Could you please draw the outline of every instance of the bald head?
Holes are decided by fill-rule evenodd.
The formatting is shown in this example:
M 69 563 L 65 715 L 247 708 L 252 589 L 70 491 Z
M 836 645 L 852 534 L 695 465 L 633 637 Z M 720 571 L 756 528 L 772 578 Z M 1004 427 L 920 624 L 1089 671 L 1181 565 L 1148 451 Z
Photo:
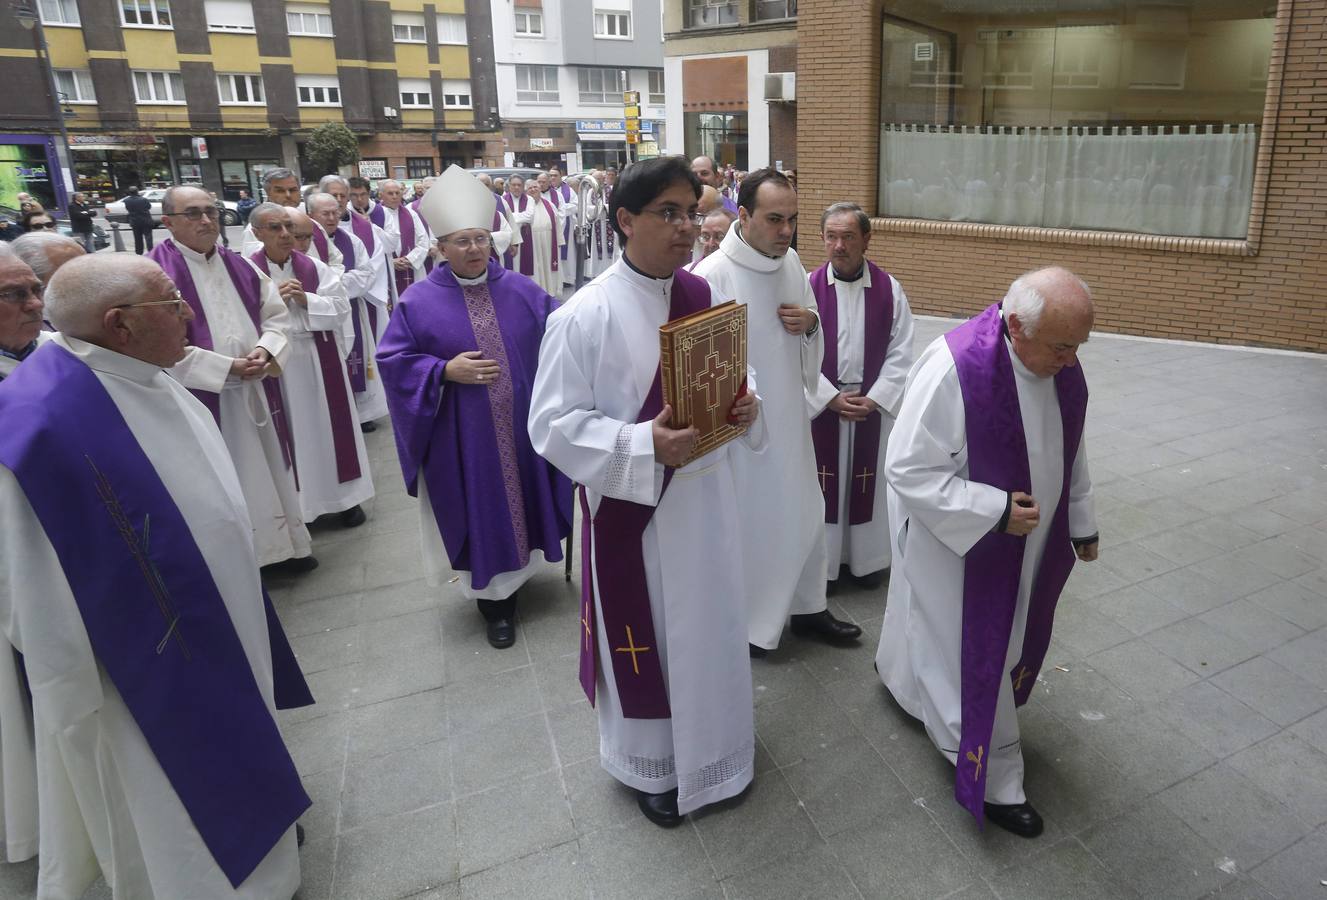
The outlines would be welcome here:
M 708 156 L 699 156 L 692 160 L 691 167 L 693 172 L 703 185 L 710 185 L 717 188 L 722 185 L 722 176 L 717 170 L 714 160 Z
M 293 240 L 295 249 L 302 253 L 309 254 L 314 230 L 318 226 L 311 217 L 304 212 L 296 208 L 288 210 Z
M 29 265 L 43 284 L 48 284 L 52 276 L 62 265 L 86 252 L 81 244 L 69 237 L 52 232 L 36 231 L 25 234 L 13 241 L 11 246 L 15 253 Z
M 1077 350 L 1088 340 L 1094 321 L 1094 306 L 1090 290 L 1082 280 L 1066 268 L 1054 266 L 1029 272 L 1013 282 L 1002 303 L 1002 309 L 1016 354 L 1026 367 L 1039 377 L 1052 377 L 1064 368 L 1077 365 Z
M 721 207 L 722 201 L 721 196 L 716 188 L 708 184 L 704 184 L 702 188 L 702 192 L 698 201 L 697 212 L 702 215 L 706 215 L 715 210 Z

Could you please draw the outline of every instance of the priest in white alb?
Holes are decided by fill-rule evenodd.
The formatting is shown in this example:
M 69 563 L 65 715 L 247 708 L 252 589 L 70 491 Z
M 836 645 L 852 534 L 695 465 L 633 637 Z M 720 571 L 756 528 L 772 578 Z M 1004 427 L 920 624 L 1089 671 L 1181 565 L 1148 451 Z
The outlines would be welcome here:
M 188 324 L 190 349 L 171 373 L 203 402 L 215 416 L 239 474 L 254 529 L 254 540 L 261 565 L 278 565 L 291 574 L 307 571 L 317 566 L 297 494 L 294 450 L 284 397 L 277 379 L 290 354 L 290 315 L 273 282 L 239 254 L 217 245 L 218 213 L 207 193 L 198 188 L 177 186 L 168 190 L 162 200 L 163 222 L 172 235 L 157 245 L 150 255 L 175 283 L 195 314 Z
M 711 290 L 705 282 L 683 271 L 695 234 L 695 208 L 700 186 L 683 157 L 662 157 L 638 162 L 627 168 L 612 202 L 611 216 L 626 248 L 623 257 L 551 315 L 542 348 L 528 425 L 535 449 L 583 487 L 580 497 L 582 523 L 581 685 L 598 711 L 601 766 L 637 794 L 638 807 L 649 820 L 663 827 L 677 826 L 688 812 L 743 792 L 755 774 L 752 689 L 743 606 L 743 570 L 735 483 L 730 460 L 738 443 L 761 448 L 766 434 L 750 370 L 747 390 L 734 404 L 729 419 L 749 427 L 745 434 L 683 466 L 696 441 L 697 430 L 670 428 L 671 408 L 662 402 L 659 329 L 665 322 L 711 307 Z
M 41 346 L 0 390 L 0 628 L 22 655 L 33 708 L 40 830 L 36 896 L 53 900 L 78 900 L 102 874 L 115 900 L 289 900 L 301 884 L 295 821 L 311 804 L 276 724 L 274 711 L 313 702 L 261 583 L 244 493 L 212 414 L 165 372 L 186 354 L 191 310 L 167 275 L 149 259 L 119 254 L 94 254 L 72 261 L 55 274 L 47 293 L 49 316 L 61 333 Z
M 825 355 L 816 391 L 808 391 L 817 474 L 825 501 L 825 525 L 829 589 L 833 589 L 845 565 L 857 585 L 870 589 L 879 588 L 891 563 L 888 520 L 882 472 L 889 434 L 901 403 L 904 385 L 912 363 L 913 320 L 908 301 L 898 281 L 865 257 L 871 237 L 870 217 L 856 203 L 835 203 L 822 214 L 821 233 L 829 261 L 810 275 L 825 341 Z
M 367 215 L 371 222 L 386 233 L 396 246 L 389 261 L 394 278 L 395 296 L 399 297 L 412 283 L 425 277 L 425 263 L 430 254 L 431 242 L 427 230 L 419 216 L 404 203 L 404 186 L 399 182 L 389 178 L 379 184 L 379 200 L 371 206 Z
M 579 204 L 579 198 L 576 191 L 564 180 L 560 169 L 552 166 L 547 173 L 548 184 L 545 195 L 557 210 L 561 226 L 558 236 L 559 248 L 559 270 L 561 277 L 561 282 L 564 287 L 574 287 L 576 276 L 576 252 L 572 244 L 574 224 Z
M 283 370 L 282 381 L 288 404 L 297 465 L 301 506 L 305 520 L 311 522 L 324 515 L 336 514 L 342 527 L 355 527 L 367 521 L 360 504 L 372 498 L 374 490 L 362 434 L 359 428 L 345 365 L 345 328 L 351 309 L 342 285 L 343 279 L 316 258 L 298 250 L 297 241 L 302 237 L 304 246 L 312 249 L 312 235 L 319 227 L 301 211 L 264 203 L 254 209 L 249 220 L 264 248 L 250 256 L 250 261 L 272 279 L 290 315 L 291 355 Z
M 768 421 L 771 446 L 761 455 L 738 448 L 732 457 L 738 490 L 751 657 L 761 658 L 777 646 L 790 615 L 793 632 L 840 644 L 860 637 L 860 627 L 833 617 L 826 606 L 824 504 L 817 478 L 805 393 L 818 386 L 824 346 L 814 298 L 796 251 L 790 248 L 798 214 L 798 197 L 785 178 L 772 168 L 753 173 L 743 185 L 739 216 L 716 251 L 696 265 L 693 272 L 711 282 L 716 303 L 733 299 L 748 306 L 748 356 L 760 379 L 764 414 Z
M 1076 560 L 1096 560 L 1098 536 L 1083 434 L 1088 389 L 1076 356 L 1093 324 L 1093 306 L 1088 286 L 1066 269 L 1048 268 L 1024 275 L 1013 283 L 1002 301 L 928 345 L 910 374 L 885 459 L 894 560 L 876 665 L 880 678 L 904 710 L 922 721 L 935 746 L 955 767 L 955 799 L 981 823 L 984 819 L 1025 838 L 1040 835 L 1044 823 L 1024 792 L 1024 767 L 1016 709 L 1028 700 L 1047 652 L 1056 602 Z
M 269 169 L 263 173 L 262 182 L 266 202 L 293 209 L 300 209 L 304 205 L 301 199 L 299 178 L 292 170 L 285 167 Z M 339 275 L 345 266 L 341 251 L 322 235 L 315 233 L 313 240 L 320 259 Z M 262 241 L 253 231 L 251 215 L 241 236 L 241 252 L 246 258 L 261 250 Z
M 531 179 L 525 183 L 525 191 L 515 202 L 511 220 L 521 235 L 522 241 L 516 252 L 516 271 L 530 278 L 550 295 L 557 296 L 561 289 L 559 249 L 559 233 L 561 225 L 557 211 L 549 200 L 543 197 L 537 179 Z

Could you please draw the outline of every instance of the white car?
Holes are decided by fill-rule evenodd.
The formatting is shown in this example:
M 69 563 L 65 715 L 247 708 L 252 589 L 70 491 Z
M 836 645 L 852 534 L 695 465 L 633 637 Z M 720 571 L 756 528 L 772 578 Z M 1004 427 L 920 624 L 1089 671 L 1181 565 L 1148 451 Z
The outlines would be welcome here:
M 151 214 L 156 224 L 160 226 L 161 218 L 161 202 L 166 190 L 165 188 L 151 188 L 140 191 L 139 196 L 151 202 Z M 107 204 L 104 209 L 107 220 L 113 222 L 128 222 L 128 217 L 124 203 L 125 197 Z M 223 221 L 225 225 L 232 226 L 241 224 L 236 202 L 223 201 L 224 210 Z

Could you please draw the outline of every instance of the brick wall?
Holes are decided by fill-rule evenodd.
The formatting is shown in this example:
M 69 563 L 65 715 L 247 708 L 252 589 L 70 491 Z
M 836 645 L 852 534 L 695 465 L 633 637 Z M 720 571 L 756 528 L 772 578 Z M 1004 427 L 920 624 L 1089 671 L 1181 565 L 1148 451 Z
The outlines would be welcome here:
M 870 256 L 898 277 L 918 313 L 968 316 L 1000 297 L 1010 281 L 1024 271 L 1048 264 L 1066 265 L 1089 282 L 1097 299 L 1097 326 L 1099 330 L 1202 341 L 1327 351 L 1327 170 L 1327 0 L 1281 0 L 1281 20 L 1272 54 L 1271 77 L 1275 80 L 1284 50 L 1284 71 L 1280 94 L 1273 93 L 1264 149 L 1270 151 L 1265 206 L 1255 196 L 1253 220 L 1263 224 L 1247 255 L 1109 246 L 1074 235 L 1030 237 L 993 227 L 973 235 L 968 225 L 935 234 L 907 220 L 877 220 Z M 802 68 L 798 81 L 798 178 L 801 189 L 801 256 L 809 267 L 824 263 L 815 225 L 824 206 L 839 200 L 853 200 L 872 213 L 877 205 L 880 84 L 881 18 L 887 0 L 847 3 L 840 0 L 803 0 L 799 7 L 799 51 L 805 59 L 833 60 L 833 64 Z
M 769 117 L 770 163 L 781 160 L 785 169 L 797 169 L 797 103 L 772 103 L 768 105 Z M 772 47 L 769 51 L 768 72 L 797 72 L 797 46 L 785 47 Z

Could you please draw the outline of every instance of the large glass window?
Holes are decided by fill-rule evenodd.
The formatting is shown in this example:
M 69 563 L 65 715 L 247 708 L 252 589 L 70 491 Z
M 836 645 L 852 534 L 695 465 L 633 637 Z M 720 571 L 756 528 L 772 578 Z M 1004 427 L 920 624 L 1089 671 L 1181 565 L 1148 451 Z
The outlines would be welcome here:
M 39 9 L 41 20 L 44 25 L 61 25 L 76 26 L 80 24 L 80 18 L 76 0 L 39 0 Z
M 123 24 L 129 26 L 152 27 L 159 27 L 168 28 L 172 26 L 172 19 L 168 0 L 121 0 L 120 7 Z
M 755 0 L 755 20 L 773 20 L 793 18 L 797 16 L 797 0 Z
M 263 105 L 265 101 L 261 76 L 257 75 L 223 73 L 217 75 L 219 102 L 223 105 Z
M 593 104 L 609 104 L 622 105 L 622 95 L 627 89 L 626 72 L 620 69 L 606 68 L 579 68 L 578 73 L 580 103 Z
M 339 79 L 335 76 L 307 75 L 298 75 L 295 77 L 297 92 L 297 105 L 304 107 L 341 107 L 341 99 L 339 91 Z
M 407 157 L 406 173 L 408 178 L 413 179 L 422 179 L 434 176 L 435 165 L 432 157 Z
M 519 10 L 514 13 L 514 30 L 516 35 L 526 37 L 542 37 L 544 32 L 542 13 L 525 10 Z
M 686 27 L 690 28 L 713 27 L 738 24 L 738 0 L 686 0 Z
M 518 65 L 515 67 L 517 103 L 557 103 L 559 100 L 557 68 L 552 66 L 533 66 Z
M 595 10 L 594 15 L 594 33 L 597 38 L 629 39 L 631 34 L 630 21 L 631 17 L 629 11 L 605 11 Z
M 684 117 L 687 156 L 694 158 L 701 155 L 709 156 L 721 165 L 732 165 L 741 170 L 748 169 L 748 126 L 747 113 L 685 112 Z
M 91 77 L 89 70 L 64 70 L 56 69 L 54 73 L 58 91 L 61 95 L 60 99 L 62 103 L 75 103 L 92 104 L 96 102 L 95 94 Z
M 431 87 L 428 79 L 409 79 L 403 78 L 399 80 L 400 101 L 402 108 L 431 108 Z
M 179 72 L 169 71 L 149 71 L 135 70 L 132 74 L 134 79 L 135 93 L 137 102 L 145 104 L 185 104 L 185 99 L 182 78 Z
M 208 30 L 247 33 L 253 33 L 255 29 L 253 9 L 250 0 L 203 0 Z
M 648 95 L 647 102 L 651 105 L 665 105 L 665 78 L 663 70 L 649 70 L 648 75 Z
M 314 5 L 300 6 L 287 4 L 286 11 L 288 33 L 293 36 L 309 36 L 330 37 L 334 36 L 332 20 L 328 7 Z
M 472 109 L 470 81 L 462 79 L 443 79 L 442 85 L 443 91 L 443 103 L 444 109 Z
M 393 38 L 396 43 L 426 43 L 426 29 L 423 15 L 411 13 L 392 13 Z
M 1030 4 L 1021 0 L 890 0 L 883 24 L 880 208 L 882 215 L 954 221 L 1224 238 L 1246 237 L 1275 8 L 1252 0 L 1231 0 L 1218 4 L 1166 4 L 1105 0 L 1087 6 L 1074 0 Z
M 465 16 L 457 14 L 439 14 L 436 18 L 437 31 L 439 44 L 465 45 L 467 41 L 467 29 Z

